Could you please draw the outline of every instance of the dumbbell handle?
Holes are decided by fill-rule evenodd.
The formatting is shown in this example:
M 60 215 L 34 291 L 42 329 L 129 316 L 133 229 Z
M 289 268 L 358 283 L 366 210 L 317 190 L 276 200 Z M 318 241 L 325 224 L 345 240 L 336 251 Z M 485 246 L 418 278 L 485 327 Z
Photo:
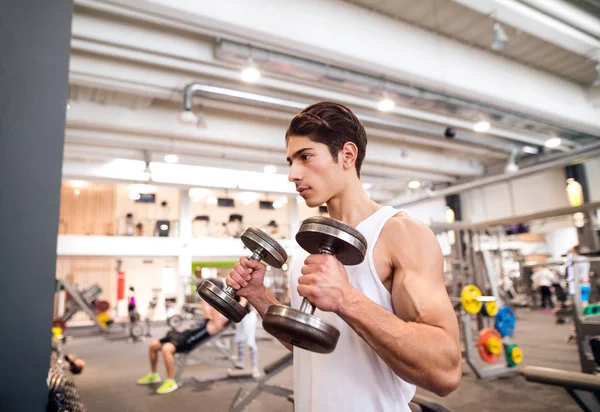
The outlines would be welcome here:
M 265 249 L 259 247 L 253 254 L 249 259 L 250 260 L 254 260 L 259 261 L 263 259 L 265 255 Z M 233 297 L 235 295 L 236 289 L 228 285 L 224 286 L 223 291 Z M 253 269 L 249 269 L 249 273 L 252 273 Z
M 304 298 L 303 298 L 299 311 L 311 315 L 313 314 L 316 308 L 315 307 L 308 299 Z M 320 254 L 323 254 L 335 256 L 335 255 L 331 249 L 325 245 L 323 245 L 319 250 Z

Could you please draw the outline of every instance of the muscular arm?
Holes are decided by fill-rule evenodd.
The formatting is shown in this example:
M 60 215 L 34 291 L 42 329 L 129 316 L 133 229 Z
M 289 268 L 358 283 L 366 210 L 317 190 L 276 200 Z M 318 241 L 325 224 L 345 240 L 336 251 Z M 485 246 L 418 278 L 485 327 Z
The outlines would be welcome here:
M 446 396 L 459 386 L 462 374 L 461 353 L 457 319 L 445 288 L 443 277 L 443 260 L 440 248 L 435 237 L 426 226 L 404 217 L 394 217 L 387 223 L 380 238 L 393 266 L 393 279 L 391 288 L 392 300 L 396 314 L 389 312 L 369 299 L 356 289 L 350 289 L 338 311 L 338 315 L 346 321 L 399 377 L 442 396 Z

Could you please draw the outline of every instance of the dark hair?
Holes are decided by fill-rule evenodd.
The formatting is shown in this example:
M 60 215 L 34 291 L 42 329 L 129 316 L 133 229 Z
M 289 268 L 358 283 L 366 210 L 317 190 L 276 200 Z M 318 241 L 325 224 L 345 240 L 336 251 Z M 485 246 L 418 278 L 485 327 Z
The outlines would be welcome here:
M 291 121 L 286 133 L 286 144 L 291 136 L 304 136 L 308 137 L 313 141 L 327 145 L 331 154 L 333 159 L 337 162 L 337 157 L 344 144 L 348 142 L 352 142 L 357 146 L 358 150 L 355 166 L 358 178 L 360 175 L 360 171 L 366 152 L 367 140 L 367 136 L 363 126 L 351 110 L 341 104 L 329 102 L 320 102 L 307 107 L 297 114 Z
M 132 286 L 130 286 L 129 289 L 130 291 L 134 291 L 134 287 Z

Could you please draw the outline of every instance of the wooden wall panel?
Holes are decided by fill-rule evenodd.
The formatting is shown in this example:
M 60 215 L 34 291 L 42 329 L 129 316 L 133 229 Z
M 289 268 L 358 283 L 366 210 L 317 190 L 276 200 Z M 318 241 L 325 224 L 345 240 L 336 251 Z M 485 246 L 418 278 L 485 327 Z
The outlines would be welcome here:
M 96 235 L 110 235 L 114 234 L 115 217 L 116 191 L 115 185 L 98 184 L 90 183 L 85 187 L 79 188 L 79 194 L 77 195 L 74 188 L 67 182 L 63 182 L 61 189 L 61 202 L 60 209 L 59 234 Z

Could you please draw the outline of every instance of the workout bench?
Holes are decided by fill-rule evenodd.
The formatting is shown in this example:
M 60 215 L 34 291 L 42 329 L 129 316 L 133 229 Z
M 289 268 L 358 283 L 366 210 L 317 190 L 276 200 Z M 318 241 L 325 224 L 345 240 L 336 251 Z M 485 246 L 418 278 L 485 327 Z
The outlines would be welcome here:
M 234 334 L 234 323 L 229 323 L 218 333 L 210 337 L 191 351 L 183 353 L 176 353 L 174 357 L 176 369 L 175 378 L 176 382 L 181 386 L 181 378 L 186 367 L 191 359 L 198 363 L 223 366 L 223 362 L 230 363 L 232 367 L 234 363 L 232 356 Z M 222 356 L 215 360 L 207 357 L 196 356 L 192 353 L 201 348 L 215 348 Z

